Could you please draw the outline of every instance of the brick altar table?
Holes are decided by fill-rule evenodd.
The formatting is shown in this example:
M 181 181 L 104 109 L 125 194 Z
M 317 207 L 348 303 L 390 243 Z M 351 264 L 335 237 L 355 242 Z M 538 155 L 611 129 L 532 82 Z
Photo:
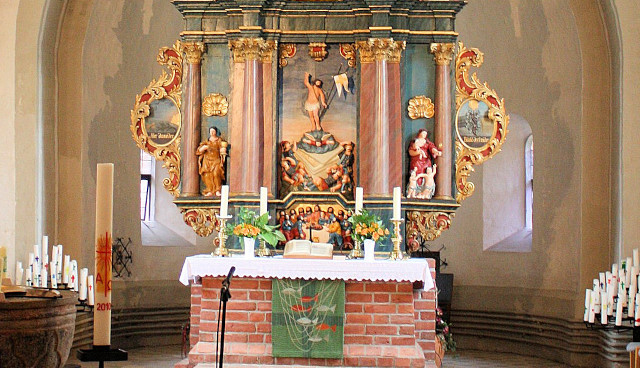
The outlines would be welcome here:
M 301 260 L 225 258 L 211 258 L 205 261 L 203 256 L 187 257 L 180 279 L 182 283 L 191 283 L 191 324 L 189 357 L 175 367 L 213 367 L 215 360 L 215 342 L 218 317 L 219 295 L 222 280 L 232 265 L 236 266 L 236 274 L 230 288 L 232 297 L 227 304 L 227 317 L 225 340 L 225 367 L 254 365 L 258 367 L 267 365 L 290 366 L 393 367 L 434 367 L 435 352 L 435 288 L 414 289 L 414 282 L 433 285 L 433 260 L 416 259 L 401 262 L 375 261 L 372 268 L 367 268 L 362 260 L 351 261 L 304 260 L 303 267 L 298 268 Z M 296 272 L 309 271 L 309 261 L 315 264 L 321 278 L 337 279 L 359 268 L 374 270 L 367 275 L 371 280 L 342 278 L 345 282 L 345 310 L 343 359 L 292 358 L 271 357 L 271 278 L 275 277 L 266 269 L 286 270 L 287 278 L 295 278 Z M 197 262 L 212 262 L 205 272 L 188 259 Z M 426 273 L 421 280 L 415 272 L 420 261 Z M 398 274 L 403 268 L 411 276 L 404 278 Z M 323 274 L 323 270 L 329 273 L 334 268 L 334 278 Z M 389 278 L 384 274 L 393 274 L 398 280 Z M 298 278 L 310 278 L 298 274 Z M 385 273 L 385 267 L 392 270 Z

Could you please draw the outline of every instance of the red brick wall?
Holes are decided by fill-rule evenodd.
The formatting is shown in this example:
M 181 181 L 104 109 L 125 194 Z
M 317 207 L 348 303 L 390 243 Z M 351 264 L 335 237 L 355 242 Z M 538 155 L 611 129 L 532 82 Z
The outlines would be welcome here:
M 232 296 L 227 305 L 225 344 L 225 362 L 267 365 L 291 365 L 406 367 L 424 367 L 425 363 L 430 366 L 434 358 L 435 320 L 435 291 L 414 290 L 412 283 L 382 282 L 347 282 L 345 290 L 344 359 L 271 358 L 271 280 L 235 278 L 232 283 L 231 292 Z M 189 364 L 192 367 L 201 362 L 215 362 L 215 338 L 218 318 L 219 296 L 222 278 L 204 277 L 201 285 L 192 285 L 191 326 Z M 429 265 L 433 270 L 433 260 Z

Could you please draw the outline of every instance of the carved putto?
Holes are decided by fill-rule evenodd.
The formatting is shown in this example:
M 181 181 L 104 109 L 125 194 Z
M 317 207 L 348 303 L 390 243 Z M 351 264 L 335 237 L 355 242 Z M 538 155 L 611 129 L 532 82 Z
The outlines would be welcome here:
M 409 181 L 406 194 L 407 198 L 418 198 L 431 199 L 435 191 L 435 183 L 434 178 L 436 174 L 437 167 L 434 163 L 435 158 L 442 155 L 442 151 L 439 150 L 434 143 L 427 138 L 428 134 L 427 130 L 421 129 L 416 136 L 411 142 L 408 151 L 410 160 L 409 167 L 410 172 Z

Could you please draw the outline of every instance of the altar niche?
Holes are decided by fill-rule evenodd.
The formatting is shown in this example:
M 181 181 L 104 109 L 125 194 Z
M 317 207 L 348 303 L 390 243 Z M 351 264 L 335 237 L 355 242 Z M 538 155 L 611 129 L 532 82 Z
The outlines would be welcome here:
M 349 200 L 353 200 L 355 184 L 355 158 L 357 135 L 357 106 L 358 98 L 356 69 L 340 54 L 341 44 L 330 44 L 323 47 L 304 44 L 287 44 L 281 46 L 282 61 L 280 63 L 278 85 L 278 119 L 279 133 L 278 191 L 280 199 L 293 192 L 326 192 L 339 193 Z

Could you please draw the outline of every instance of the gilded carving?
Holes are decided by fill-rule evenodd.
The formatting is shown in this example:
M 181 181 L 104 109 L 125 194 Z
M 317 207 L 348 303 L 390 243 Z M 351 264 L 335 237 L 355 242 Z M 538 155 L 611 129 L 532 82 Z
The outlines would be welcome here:
M 432 118 L 434 115 L 434 105 L 430 99 L 423 95 L 417 96 L 409 100 L 408 110 L 408 114 L 410 118 L 414 120 L 421 118 Z
M 359 51 L 361 63 L 368 63 L 385 60 L 394 63 L 400 63 L 401 55 L 406 46 L 406 41 L 394 41 L 393 38 L 370 38 L 369 40 L 356 42 L 356 49 Z
M 287 44 L 281 44 L 279 47 L 279 65 L 280 67 L 284 67 L 288 65 L 288 63 L 287 58 L 291 58 L 295 56 L 297 49 L 295 44 L 289 43 Z
M 452 60 L 455 47 L 455 43 L 432 43 L 430 46 L 430 51 L 434 56 L 435 61 L 437 65 L 449 65 Z
M 406 228 L 407 238 L 407 248 L 411 251 L 417 251 L 421 243 L 420 239 L 424 241 L 432 241 L 436 239 L 441 235 L 442 231 L 447 230 L 450 226 L 455 213 L 411 211 L 407 215 L 408 219 Z
M 340 53 L 343 58 L 347 60 L 349 68 L 350 67 L 355 68 L 356 66 L 356 48 L 355 44 L 350 43 L 346 43 L 344 44 L 340 44 Z
M 204 51 L 204 44 L 201 42 L 188 42 L 186 43 L 182 43 L 182 52 L 184 52 L 186 56 L 187 64 L 200 64 L 201 62 L 202 55 Z
M 323 42 L 313 42 L 309 44 L 309 54 L 312 59 L 318 62 L 322 61 L 326 58 L 327 54 L 326 47 L 327 45 Z
M 480 67 L 483 61 L 483 54 L 476 48 L 466 48 L 460 41 L 458 54 L 456 60 L 456 137 L 456 187 L 458 191 L 456 198 L 458 204 L 474 193 L 474 184 L 468 181 L 474 165 L 479 165 L 499 152 L 506 137 L 509 117 L 506 113 L 503 99 L 499 99 L 496 92 L 485 83 L 480 82 L 475 73 L 469 75 L 470 67 Z M 486 122 L 491 122 L 493 126 L 485 127 Z M 476 112 L 483 110 L 482 116 Z
M 157 160 L 164 162 L 163 167 L 168 170 L 169 176 L 163 180 L 163 185 L 174 197 L 179 195 L 180 173 L 180 127 L 181 123 L 179 112 L 181 104 L 183 49 L 181 42 L 177 40 L 172 48 L 164 47 L 160 49 L 157 58 L 158 63 L 167 66 L 171 72 L 170 76 L 164 70 L 158 80 L 152 80 L 150 84 L 143 90 L 141 94 L 136 96 L 136 102 L 131 112 L 131 124 L 130 129 L 137 146 L 151 155 Z M 170 121 L 170 125 L 175 125 L 170 138 L 165 142 L 161 138 L 149 134 L 147 120 L 151 112 L 152 103 L 161 103 L 167 101 L 169 106 L 175 105 L 177 112 Z
M 234 62 L 241 63 L 250 60 L 258 60 L 267 63 L 271 62 L 273 52 L 276 48 L 276 42 L 272 40 L 265 40 L 262 38 L 241 38 L 229 41 L 229 47 L 232 52 Z
M 189 208 L 181 207 L 180 210 L 183 215 L 183 219 L 186 224 L 192 227 L 196 234 L 202 237 L 206 237 L 212 234 L 217 227 L 218 221 L 216 217 L 216 213 L 214 209 L 206 208 Z
M 206 96 L 203 101 L 202 105 L 202 109 L 203 113 L 207 116 L 226 116 L 228 109 L 229 104 L 225 96 L 221 94 L 217 93 L 213 93 Z

